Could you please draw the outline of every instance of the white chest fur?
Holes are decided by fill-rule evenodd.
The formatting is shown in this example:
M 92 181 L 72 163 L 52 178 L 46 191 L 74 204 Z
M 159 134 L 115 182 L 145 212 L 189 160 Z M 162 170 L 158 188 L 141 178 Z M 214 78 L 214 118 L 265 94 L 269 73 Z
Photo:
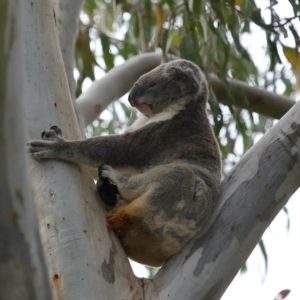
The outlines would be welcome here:
M 143 115 L 142 115 L 125 131 L 126 133 L 135 131 L 149 124 L 162 121 L 166 121 L 172 119 L 179 111 L 183 109 L 186 103 L 187 102 L 183 101 L 180 103 L 174 104 L 169 106 L 159 113 L 154 115 L 149 118 Z

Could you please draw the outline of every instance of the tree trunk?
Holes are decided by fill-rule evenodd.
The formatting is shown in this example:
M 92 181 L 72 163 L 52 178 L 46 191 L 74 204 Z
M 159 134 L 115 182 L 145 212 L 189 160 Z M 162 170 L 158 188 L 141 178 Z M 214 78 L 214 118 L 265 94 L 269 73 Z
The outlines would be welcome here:
M 63 59 L 68 81 L 69 88 L 72 99 L 75 100 L 75 94 L 76 86 L 74 77 L 73 73 L 74 69 L 74 62 L 75 42 L 77 33 L 78 21 L 80 13 L 84 0 L 61 0 L 57 2 L 55 8 L 59 39 L 61 52 L 62 52 Z
M 38 162 L 30 159 L 31 172 L 30 179 L 33 184 L 34 197 L 48 269 L 55 299 L 117 299 L 122 293 L 123 299 L 137 299 L 141 297 L 141 285 L 134 277 L 125 254 L 118 241 L 107 226 L 104 211 L 96 196 L 94 182 L 83 167 L 59 161 Z M 48 0 L 22 0 L 24 20 L 22 31 L 24 50 L 23 54 L 26 59 L 25 68 L 27 83 L 24 93 L 24 100 L 28 109 L 26 113 L 26 119 L 31 139 L 40 138 L 41 131 L 52 125 L 59 125 L 67 139 L 77 139 L 80 134 L 71 97 L 68 88 L 68 84 L 57 36 L 52 1 Z
M 22 54 L 21 31 L 22 14 L 21 13 L 21 1 L 8 0 L 2 2 L 0 6 L 0 199 L 0 299 L 7 300 L 48 300 L 52 298 L 39 232 L 28 173 L 28 156 L 25 150 L 25 145 L 28 140 L 28 134 L 24 120 L 24 112 L 26 108 L 23 101 L 24 83 L 24 58 Z

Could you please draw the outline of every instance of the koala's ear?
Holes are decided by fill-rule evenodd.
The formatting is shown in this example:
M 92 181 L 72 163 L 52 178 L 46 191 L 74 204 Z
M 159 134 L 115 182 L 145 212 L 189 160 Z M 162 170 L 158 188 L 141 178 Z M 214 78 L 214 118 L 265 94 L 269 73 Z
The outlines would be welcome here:
M 167 74 L 180 86 L 183 93 L 194 93 L 202 96 L 201 98 L 207 101 L 208 95 L 208 89 L 207 82 L 203 74 L 197 65 L 189 61 L 183 60 L 177 60 L 170 64 L 167 70 Z
M 201 72 L 199 68 L 197 66 L 190 62 L 185 60 L 178 60 L 174 62 L 173 66 L 172 63 L 169 68 L 168 72 L 170 76 L 175 77 L 179 79 L 183 79 L 185 78 L 197 82 L 195 83 L 199 83 L 201 80 L 200 76 Z
M 183 80 L 187 79 L 191 80 L 196 81 L 196 77 L 194 75 L 192 70 L 190 69 L 184 69 L 179 66 L 171 66 L 167 71 L 168 76 L 172 77 L 175 80 Z
M 197 73 L 194 72 L 189 66 L 183 65 L 183 67 L 179 66 L 181 65 L 177 65 L 175 66 L 171 66 L 168 70 L 168 76 L 169 76 L 181 86 L 181 90 L 183 91 L 187 89 L 190 91 L 194 91 L 195 92 L 198 90 L 199 86 L 199 80 L 197 77 L 199 70 L 196 69 Z

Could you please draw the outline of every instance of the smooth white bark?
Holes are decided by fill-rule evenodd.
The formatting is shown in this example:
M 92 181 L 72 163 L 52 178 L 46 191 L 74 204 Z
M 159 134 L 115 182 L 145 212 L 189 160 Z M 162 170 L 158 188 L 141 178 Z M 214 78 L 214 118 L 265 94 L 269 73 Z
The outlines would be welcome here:
M 23 14 L 26 14 L 22 5 L 21 1 L 8 0 L 1 3 L 0 20 L 0 64 L 1 68 L 0 77 L 0 205 L 0 298 L 4 300 L 48 300 L 52 298 L 45 261 L 42 248 L 37 221 L 28 174 L 28 156 L 25 150 L 25 145 L 28 139 L 28 133 L 25 126 L 24 117 L 24 111 L 26 107 L 23 102 L 23 95 L 24 87 L 22 79 L 26 74 L 23 67 L 24 59 L 22 52 L 22 29 L 20 24 Z
M 263 233 L 281 209 L 300 185 L 300 102 L 298 102 L 266 135 L 245 154 L 227 178 L 223 181 L 219 205 L 214 217 L 203 231 L 185 247 L 181 254 L 170 260 L 158 273 L 146 289 L 146 300 L 160 300 L 171 299 L 175 300 L 188 299 L 203 299 L 216 300 L 220 298 L 240 268 L 252 251 L 260 239 Z
M 104 211 L 96 197 L 94 182 L 83 167 L 59 161 L 48 161 L 41 163 L 31 159 L 30 164 L 31 168 L 30 177 L 32 183 L 44 250 L 49 270 L 54 299 L 118 299 L 121 294 L 123 299 L 136 299 L 141 298 L 141 288 L 140 283 L 133 275 L 127 259 L 118 241 L 107 226 Z M 65 137 L 69 139 L 77 139 L 80 135 L 71 97 L 68 88 L 67 80 L 57 36 L 53 11 L 53 5 L 51 0 L 23 0 L 27 13 L 22 25 L 26 60 L 26 88 L 24 95 L 28 109 L 26 117 L 31 139 L 40 138 L 41 131 L 52 125 L 58 125 L 63 131 Z
M 80 13 L 84 0 L 59 0 L 55 7 L 56 16 L 56 20 L 58 31 L 60 46 L 67 75 L 69 87 L 72 99 L 75 99 L 75 95 L 76 87 L 74 76 L 73 74 L 74 70 L 74 61 L 75 39 L 76 41 L 78 22 Z
M 96 81 L 83 93 L 76 99 L 78 117 L 81 124 L 85 127 L 99 117 L 100 113 L 112 102 L 118 99 L 130 90 L 135 81 L 143 74 L 158 66 L 161 62 L 161 55 L 156 53 L 146 53 L 131 58 L 123 64 L 109 71 L 106 76 Z M 273 118 L 280 118 L 296 103 L 289 98 L 268 92 L 262 89 L 249 86 L 244 83 L 234 80 L 228 80 L 229 85 L 232 90 L 232 94 L 228 92 L 228 88 L 215 76 L 211 75 L 208 79 L 210 84 L 220 103 L 229 104 L 248 109 L 255 112 L 261 113 Z

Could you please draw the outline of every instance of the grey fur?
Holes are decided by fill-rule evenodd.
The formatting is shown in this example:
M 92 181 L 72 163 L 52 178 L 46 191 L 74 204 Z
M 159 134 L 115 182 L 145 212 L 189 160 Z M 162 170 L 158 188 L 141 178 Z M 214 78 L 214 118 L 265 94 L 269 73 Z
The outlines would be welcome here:
M 45 140 L 37 140 L 29 142 L 28 147 L 29 154 L 35 159 L 61 159 L 78 163 L 82 163 L 97 167 L 103 164 L 111 165 L 103 167 L 102 176 L 108 178 L 117 186 L 122 199 L 114 209 L 109 213 L 108 222 L 114 224 L 112 220 L 122 211 L 130 216 L 128 231 L 123 232 L 121 228 L 112 228 L 120 238 L 129 257 L 139 262 L 155 266 L 160 265 L 167 259 L 179 251 L 189 239 L 194 236 L 210 216 L 214 208 L 220 185 L 220 172 L 221 166 L 219 149 L 207 116 L 206 109 L 208 94 L 207 84 L 204 76 L 197 66 L 185 60 L 176 60 L 160 66 L 148 73 L 140 77 L 129 95 L 130 102 L 134 104 L 142 102 L 151 109 L 146 115 L 150 118 L 163 111 L 171 105 L 184 101 L 184 106 L 171 119 L 152 123 L 134 131 L 120 135 L 102 136 L 80 141 L 68 141 L 60 137 L 52 130 L 45 131 Z M 134 168 L 138 174 L 127 178 L 114 169 Z M 143 235 L 151 240 L 157 254 L 153 254 L 152 246 L 142 239 Z M 136 241 L 131 237 L 135 234 L 139 237 Z

